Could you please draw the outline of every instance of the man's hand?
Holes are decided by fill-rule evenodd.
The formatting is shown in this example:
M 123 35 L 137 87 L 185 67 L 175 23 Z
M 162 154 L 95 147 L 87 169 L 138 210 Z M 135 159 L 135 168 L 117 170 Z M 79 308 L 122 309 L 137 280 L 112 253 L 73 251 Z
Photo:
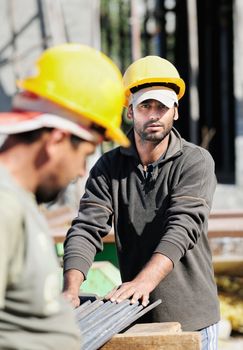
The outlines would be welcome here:
M 162 280 L 171 272 L 173 268 L 173 264 L 171 260 L 167 257 L 159 253 L 154 253 L 151 258 L 147 264 L 132 281 L 123 283 L 122 285 L 117 288 L 113 289 L 110 293 L 106 295 L 105 299 L 109 299 L 112 301 L 120 302 L 126 299 L 131 298 L 131 303 L 136 303 L 139 299 L 143 306 L 147 306 L 149 302 L 149 295 Z
M 131 299 L 131 303 L 133 304 L 140 300 L 143 306 L 147 306 L 149 302 L 149 295 L 150 291 L 147 284 L 143 282 L 136 282 L 134 279 L 133 281 L 124 283 L 120 286 L 117 288 L 113 289 L 110 293 L 106 295 L 105 299 L 109 299 L 113 302 L 115 301 L 119 303 L 120 302 L 126 299 L 132 298 Z
M 84 280 L 84 275 L 78 270 L 73 269 L 66 271 L 64 274 L 64 280 L 63 295 L 67 300 L 71 302 L 72 306 L 75 308 L 79 306 L 80 304 L 79 294 L 79 290 L 81 285 Z
M 80 306 L 80 300 L 77 294 L 75 292 L 74 294 L 70 291 L 67 290 L 62 293 L 65 299 L 69 301 L 74 308 L 76 308 Z

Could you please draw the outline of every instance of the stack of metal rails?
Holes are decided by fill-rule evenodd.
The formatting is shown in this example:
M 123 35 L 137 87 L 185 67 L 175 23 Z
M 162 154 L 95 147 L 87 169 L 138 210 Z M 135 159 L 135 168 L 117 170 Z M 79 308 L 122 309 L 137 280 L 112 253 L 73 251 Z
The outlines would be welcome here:
M 81 305 L 81 306 L 74 310 L 76 319 L 79 326 L 82 338 L 82 349 L 89 350 L 94 350 L 98 349 L 115 335 L 128 327 L 139 318 L 152 309 L 161 303 L 160 299 L 153 303 L 152 303 L 145 307 L 138 302 L 132 305 L 129 300 L 125 300 L 119 303 L 98 299 L 94 301 L 88 300 Z

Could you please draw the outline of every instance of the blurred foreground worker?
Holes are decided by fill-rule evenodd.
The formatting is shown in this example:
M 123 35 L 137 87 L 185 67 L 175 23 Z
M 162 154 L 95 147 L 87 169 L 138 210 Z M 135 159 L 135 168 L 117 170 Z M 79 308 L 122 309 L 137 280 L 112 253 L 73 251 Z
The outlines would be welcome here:
M 36 204 L 54 200 L 60 191 L 72 180 L 84 174 L 86 157 L 94 152 L 96 145 L 106 137 L 126 146 L 129 141 L 120 129 L 122 110 L 125 96 L 120 71 L 106 56 L 91 48 L 76 44 L 65 44 L 46 50 L 36 62 L 35 74 L 17 83 L 24 90 L 14 97 L 12 112 L 0 114 L 0 133 L 7 136 L 0 150 L 0 323 L 0 349 L 12 349 L 39 350 L 43 349 L 72 350 L 80 349 L 79 331 L 75 323 L 71 305 L 61 296 L 57 262 L 53 242 L 49 234 L 47 224 L 39 212 Z
M 173 126 L 174 121 L 178 119 L 178 100 L 184 95 L 185 84 L 175 67 L 168 61 L 157 56 L 147 56 L 136 61 L 129 66 L 124 76 L 124 81 L 128 110 L 128 116 L 133 122 L 133 127 L 128 135 L 131 142 L 130 148 L 126 149 L 119 147 L 103 155 L 90 172 L 84 196 L 81 200 L 79 214 L 74 220 L 66 238 L 64 262 L 65 268 L 65 291 L 71 295 L 75 306 L 78 302 L 77 296 L 79 285 L 85 278 L 96 253 L 102 249 L 102 238 L 110 231 L 113 218 L 115 236 L 123 285 L 109 293 L 106 298 L 119 302 L 130 297 L 135 303 L 139 298 L 144 305 L 161 297 L 162 303 L 147 315 L 143 322 L 162 322 L 179 321 L 185 331 L 201 331 L 205 348 L 216 349 L 217 325 L 219 318 L 218 300 L 212 265 L 212 259 L 207 236 L 208 219 L 216 184 L 213 159 L 207 151 L 184 140 Z

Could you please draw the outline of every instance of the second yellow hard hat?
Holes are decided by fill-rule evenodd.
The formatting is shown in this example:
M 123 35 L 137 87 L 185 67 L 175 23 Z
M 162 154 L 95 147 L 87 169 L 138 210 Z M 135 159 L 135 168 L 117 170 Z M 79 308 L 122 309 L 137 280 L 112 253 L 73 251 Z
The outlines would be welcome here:
M 138 86 L 146 84 L 159 83 L 170 83 L 175 85 L 178 89 L 177 95 L 179 100 L 184 94 L 185 90 L 185 84 L 174 65 L 167 60 L 158 56 L 154 56 L 150 55 L 139 59 L 131 64 L 127 69 L 123 77 L 124 87 L 125 85 L 126 104 L 127 106 L 129 98 L 131 94 L 131 89 Z

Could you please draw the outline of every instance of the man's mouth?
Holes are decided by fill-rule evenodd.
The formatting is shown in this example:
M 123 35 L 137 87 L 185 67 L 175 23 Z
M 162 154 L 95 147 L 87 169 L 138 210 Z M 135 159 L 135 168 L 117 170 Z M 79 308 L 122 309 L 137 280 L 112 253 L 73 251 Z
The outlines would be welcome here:
M 146 129 L 151 128 L 159 128 L 163 126 L 164 125 L 162 125 L 159 123 L 152 123 L 154 124 L 150 124 L 146 125 Z

